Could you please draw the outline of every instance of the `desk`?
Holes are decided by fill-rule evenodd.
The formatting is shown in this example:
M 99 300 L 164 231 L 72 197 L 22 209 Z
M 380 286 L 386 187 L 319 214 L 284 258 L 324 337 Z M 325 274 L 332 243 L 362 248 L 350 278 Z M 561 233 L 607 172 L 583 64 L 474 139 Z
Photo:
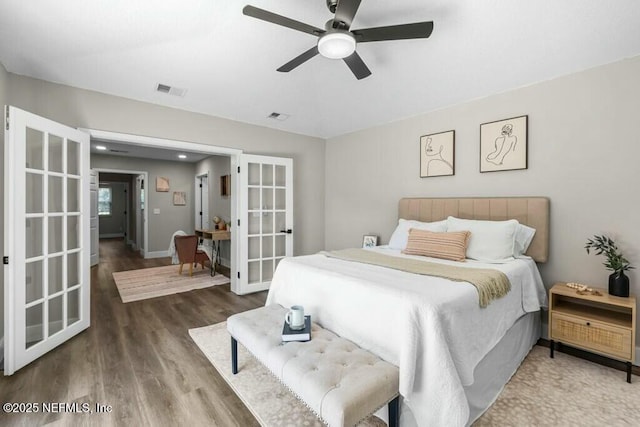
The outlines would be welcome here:
M 213 246 L 213 250 L 215 250 L 215 255 L 211 261 L 211 275 L 215 277 L 215 271 L 218 264 L 220 264 L 220 257 L 219 253 L 220 245 L 220 241 L 225 240 L 231 240 L 231 234 L 229 230 L 213 230 L 195 229 L 195 234 L 201 239 L 212 240 Z

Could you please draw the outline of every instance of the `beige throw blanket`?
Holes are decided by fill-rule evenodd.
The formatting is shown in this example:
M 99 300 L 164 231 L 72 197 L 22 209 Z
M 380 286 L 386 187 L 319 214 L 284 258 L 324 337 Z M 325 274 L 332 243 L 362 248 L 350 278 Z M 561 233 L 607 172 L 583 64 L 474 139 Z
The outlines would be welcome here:
M 394 269 L 416 274 L 433 276 L 451 280 L 470 283 L 476 287 L 479 297 L 479 305 L 483 308 L 487 307 L 490 302 L 507 294 L 511 290 L 511 285 L 506 275 L 500 271 L 492 269 L 461 267 L 387 255 L 361 249 L 353 248 L 333 251 L 325 251 L 320 253 L 328 257 L 349 261 L 365 263 Z

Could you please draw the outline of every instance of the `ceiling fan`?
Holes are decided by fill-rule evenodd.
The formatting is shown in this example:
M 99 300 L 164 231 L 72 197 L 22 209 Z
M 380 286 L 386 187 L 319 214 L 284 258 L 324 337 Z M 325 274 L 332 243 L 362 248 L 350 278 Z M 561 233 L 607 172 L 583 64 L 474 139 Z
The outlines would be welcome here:
M 358 80 L 370 76 L 371 72 L 356 51 L 356 43 L 421 38 L 428 38 L 433 30 L 433 21 L 353 30 L 351 30 L 351 24 L 362 0 L 326 0 L 327 6 L 331 12 L 335 14 L 333 19 L 326 22 L 324 30 L 250 5 L 244 7 L 242 14 L 255 18 L 316 36 L 318 40 L 317 45 L 306 51 L 276 70 L 282 72 L 289 72 L 318 54 L 331 59 L 343 59 Z

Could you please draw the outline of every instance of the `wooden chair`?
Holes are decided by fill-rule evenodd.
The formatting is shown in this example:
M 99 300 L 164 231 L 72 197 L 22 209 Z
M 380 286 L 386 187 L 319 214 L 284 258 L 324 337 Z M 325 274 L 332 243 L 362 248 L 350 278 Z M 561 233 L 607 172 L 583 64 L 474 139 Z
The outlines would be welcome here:
M 197 249 L 198 241 L 198 237 L 195 235 L 188 235 L 184 236 L 175 236 L 175 246 L 178 256 L 180 264 L 179 270 L 179 274 L 182 274 L 184 264 L 189 263 L 189 275 L 192 276 L 194 263 L 202 265 L 202 269 L 204 269 L 204 262 L 209 260 L 209 259 L 206 253 Z

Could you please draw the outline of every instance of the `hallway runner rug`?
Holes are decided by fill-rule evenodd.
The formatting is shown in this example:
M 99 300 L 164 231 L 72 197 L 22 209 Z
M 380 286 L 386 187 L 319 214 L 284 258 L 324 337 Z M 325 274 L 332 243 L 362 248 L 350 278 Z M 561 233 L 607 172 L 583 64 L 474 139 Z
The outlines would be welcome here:
M 178 274 L 179 265 L 166 266 L 140 269 L 113 273 L 113 277 L 123 303 L 136 301 L 163 296 L 230 283 L 229 278 L 219 273 L 211 278 L 209 268 L 201 269 L 194 269 L 193 276 L 189 276 L 187 266 L 183 270 L 182 275 Z

